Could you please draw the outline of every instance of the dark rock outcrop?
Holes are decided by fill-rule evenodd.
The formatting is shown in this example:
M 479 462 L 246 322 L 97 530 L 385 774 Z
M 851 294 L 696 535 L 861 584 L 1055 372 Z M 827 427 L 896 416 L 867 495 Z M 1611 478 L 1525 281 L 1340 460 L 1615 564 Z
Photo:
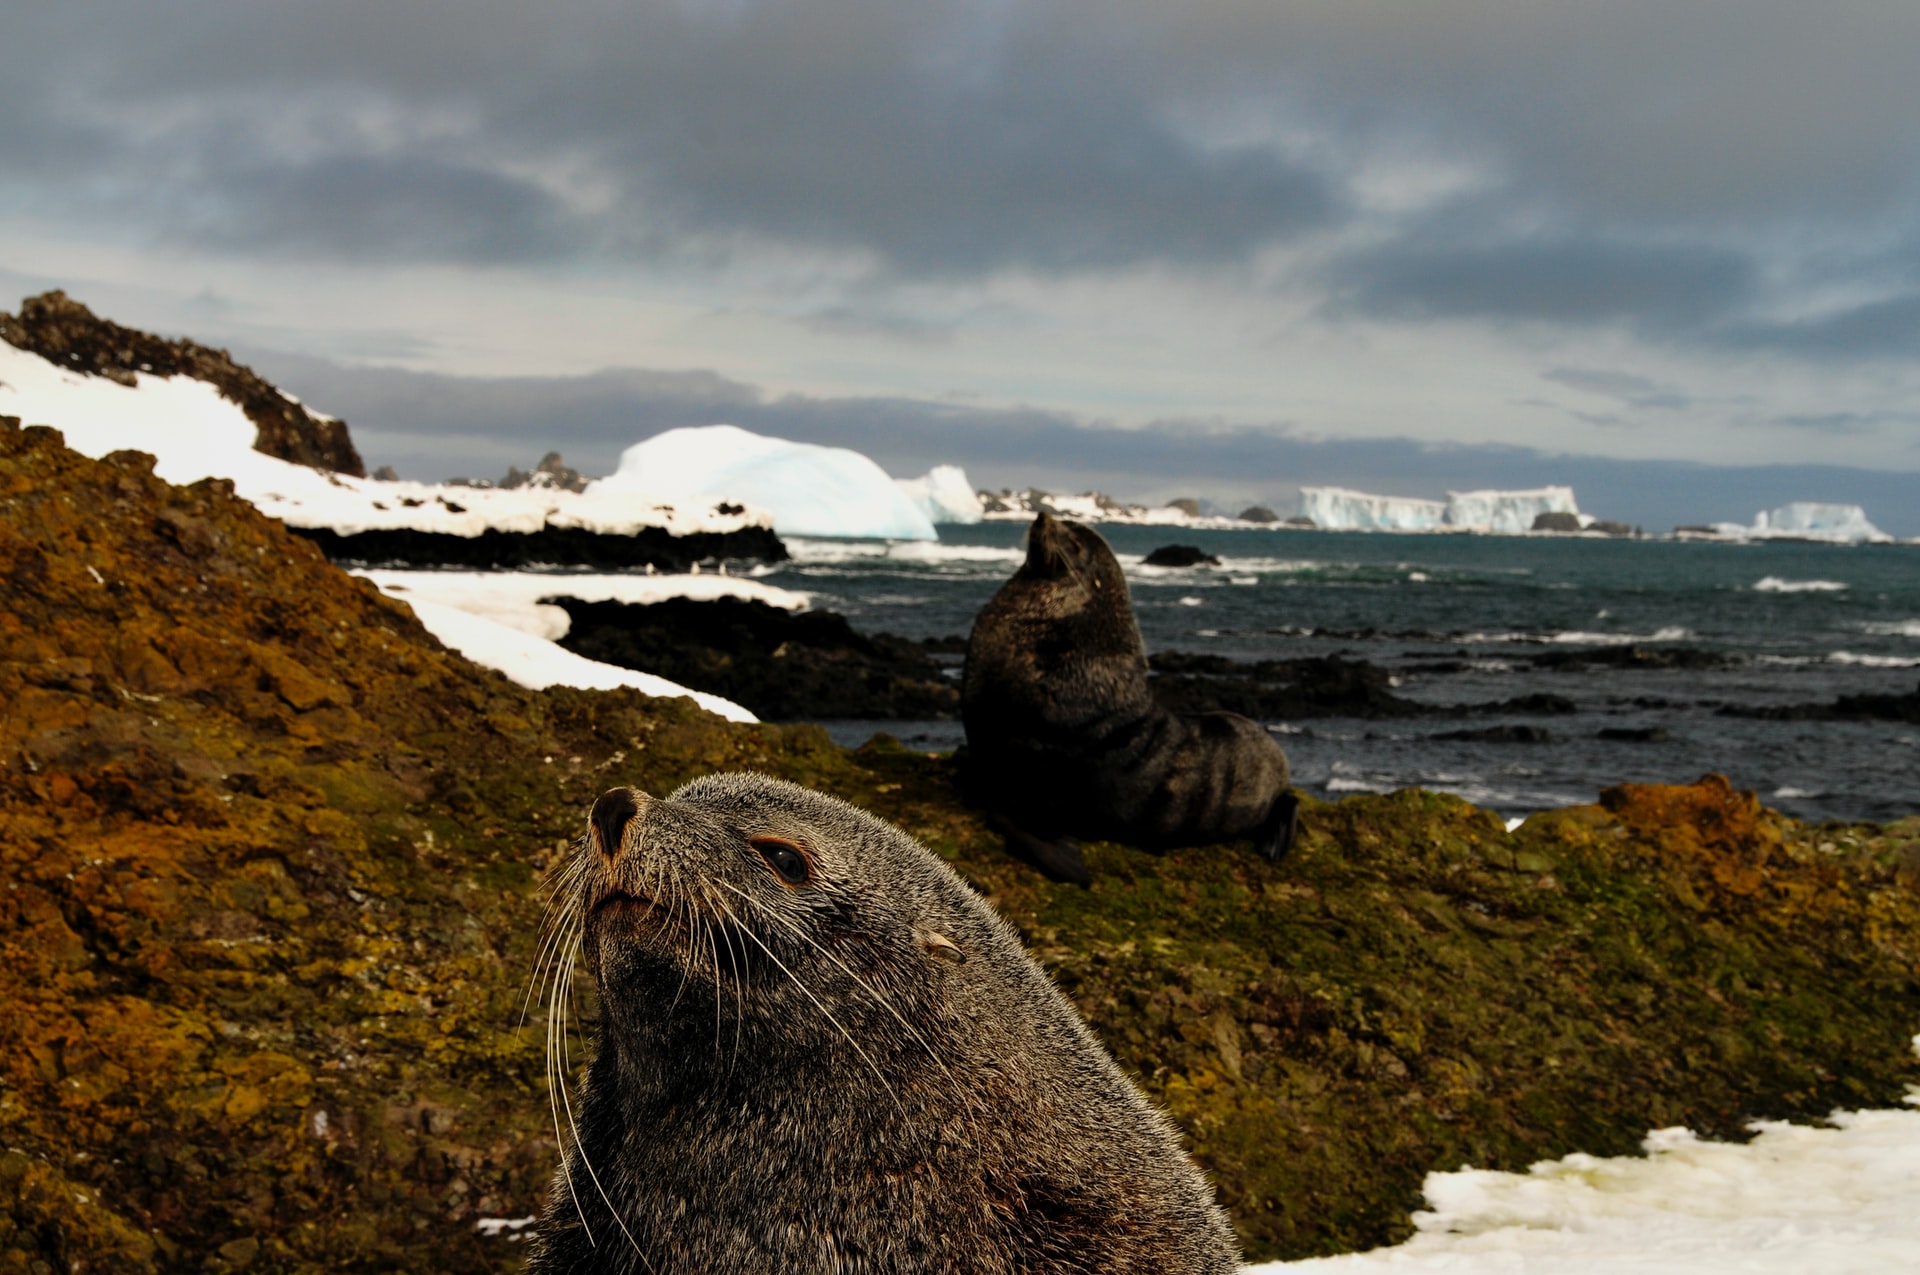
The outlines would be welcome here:
M 1145 565 L 1160 567 L 1183 568 L 1201 565 L 1220 566 L 1220 559 L 1196 546 L 1179 544 L 1160 546 L 1148 553 L 1143 560 Z
M 839 614 L 823 611 L 791 613 L 751 599 L 673 600 L 646 605 L 552 598 L 568 612 L 572 625 L 560 645 L 588 658 L 656 674 L 692 688 L 725 696 L 769 720 L 865 719 L 943 719 L 958 715 L 958 687 L 921 645 L 888 635 L 862 636 Z
M 1630 645 L 1550 651 L 1524 656 L 1535 667 L 1560 671 L 1575 671 L 1593 668 L 1619 669 L 1624 668 L 1662 670 L 1716 670 L 1737 666 L 1746 662 L 1741 656 L 1694 647 Z
M 1389 674 L 1370 663 L 1331 656 L 1255 662 L 1236 662 L 1220 656 L 1167 651 L 1148 657 L 1154 697 L 1171 712 L 1231 711 L 1262 721 L 1308 717 L 1392 718 L 1419 715 L 1432 710 L 1391 693 Z
M 1530 529 L 1535 532 L 1576 533 L 1583 530 L 1578 515 L 1562 511 L 1544 511 L 1537 514 Z
M 1720 715 L 1772 720 L 1882 721 L 1920 724 L 1920 688 L 1910 693 L 1865 693 L 1841 696 L 1829 704 L 1804 704 L 1769 706 L 1728 705 L 1719 709 Z
M 136 372 L 165 377 L 184 375 L 209 383 L 244 412 L 257 428 L 254 449 L 282 460 L 359 477 L 367 473 L 343 421 L 314 414 L 228 354 L 184 339 L 169 341 L 104 320 L 59 290 L 24 299 L 17 316 L 0 312 L 0 339 L 67 369 L 133 386 Z
M 1241 511 L 1237 516 L 1240 521 L 1264 524 L 1269 524 L 1279 521 L 1279 515 L 1273 510 L 1267 507 L 1259 505 L 1252 505 Z
M 772 528 L 751 526 L 728 532 L 698 532 L 677 536 L 660 527 L 643 527 L 630 534 L 606 534 L 575 527 L 549 526 L 529 534 L 489 529 L 474 537 L 406 529 L 379 529 L 343 534 L 328 528 L 290 528 L 315 543 L 332 562 L 355 565 L 402 567 L 454 567 L 479 570 L 506 570 L 537 566 L 568 566 L 607 570 L 652 569 L 668 573 L 685 573 L 698 564 L 784 561 L 789 554 Z

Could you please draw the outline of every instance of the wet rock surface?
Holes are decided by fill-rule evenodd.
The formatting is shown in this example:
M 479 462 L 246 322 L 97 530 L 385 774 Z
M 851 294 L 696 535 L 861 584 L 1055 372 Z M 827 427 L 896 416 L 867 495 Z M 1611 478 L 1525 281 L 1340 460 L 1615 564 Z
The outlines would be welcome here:
M 408 613 L 212 482 L 169 488 L 131 452 L 100 463 L 67 452 L 52 431 L 0 427 L 0 1050 L 0 1270 L 511 1271 L 521 1247 L 483 1221 L 537 1212 L 555 1164 L 538 1001 L 519 1025 L 541 921 L 540 872 L 605 787 L 629 782 L 656 794 L 712 769 L 752 768 L 817 787 L 891 819 L 957 867 L 1018 930 L 1123 1064 L 1177 1120 L 1254 1256 L 1310 1255 L 1401 1239 L 1425 1172 L 1464 1164 L 1511 1169 L 1571 1152 L 1630 1154 L 1648 1129 L 1674 1125 L 1735 1137 L 1751 1117 L 1819 1118 L 1834 1108 L 1893 1105 L 1920 1075 L 1908 1046 L 1920 1002 L 1920 824 L 1803 826 L 1723 782 L 1609 789 L 1598 804 L 1535 815 L 1516 831 L 1460 800 L 1419 791 L 1305 804 L 1303 838 L 1278 866 L 1234 845 L 1160 855 L 1092 842 L 1092 888 L 1055 886 L 1014 861 L 955 787 L 955 763 L 884 742 L 848 753 L 813 726 L 730 726 L 678 699 L 520 688 L 441 649 Z
M 67 369 L 132 386 L 138 372 L 164 378 L 183 374 L 212 384 L 256 424 L 255 450 L 283 460 L 359 477 L 367 473 L 343 421 L 314 415 L 249 368 L 235 362 L 227 352 L 184 340 L 168 340 L 121 326 L 96 316 L 84 305 L 56 290 L 23 300 L 18 315 L 0 313 L 0 339 Z
M 1181 544 L 1173 544 L 1156 548 L 1144 556 L 1144 565 L 1160 567 L 1183 568 L 1198 566 L 1220 566 L 1220 559 L 1196 546 Z
M 1884 693 L 1867 693 L 1841 696 L 1825 704 L 1798 704 L 1771 706 L 1727 706 L 1720 709 L 1722 715 L 1775 720 L 1880 721 L 1920 724 L 1920 687 L 1906 694 Z
M 938 664 L 928 650 L 952 646 L 950 642 L 916 643 L 884 634 L 869 636 L 856 632 L 840 614 L 823 611 L 792 613 L 753 600 L 727 599 L 705 602 L 675 599 L 647 606 L 556 597 L 552 601 L 567 611 L 572 624 L 561 645 L 591 659 L 654 673 L 692 688 L 725 696 L 769 720 L 844 719 L 936 719 L 957 717 L 959 706 L 957 664 Z
M 1296 717 L 1343 716 L 1362 718 L 1411 717 L 1431 711 L 1426 707 L 1393 694 L 1389 675 L 1375 665 L 1335 655 L 1276 661 L 1242 662 L 1219 656 L 1173 651 L 1150 655 L 1151 686 L 1160 704 L 1174 712 L 1232 711 L 1257 720 L 1271 721 Z

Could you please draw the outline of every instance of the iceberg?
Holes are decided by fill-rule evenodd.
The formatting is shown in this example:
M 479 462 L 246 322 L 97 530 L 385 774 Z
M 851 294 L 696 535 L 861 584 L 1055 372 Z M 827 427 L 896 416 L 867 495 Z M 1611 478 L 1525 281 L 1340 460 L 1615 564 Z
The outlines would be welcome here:
M 1749 539 L 1806 539 L 1842 543 L 1889 543 L 1893 538 L 1870 522 L 1860 505 L 1810 502 L 1792 502 L 1773 510 L 1757 513 L 1754 525 L 1735 532 Z
M 1448 527 L 1505 534 L 1520 534 L 1531 530 L 1538 515 L 1544 513 L 1562 513 L 1580 517 L 1572 488 L 1565 486 L 1547 486 L 1538 489 L 1449 492 L 1445 520 Z
M 1301 513 L 1321 529 L 1408 532 L 1469 531 L 1516 535 L 1530 531 L 1540 513 L 1566 513 L 1581 519 L 1571 487 L 1551 486 L 1534 489 L 1449 492 L 1446 500 L 1378 495 L 1343 488 L 1309 486 L 1300 488 Z
M 1331 530 L 1426 531 L 1442 530 L 1446 525 L 1447 501 L 1377 495 L 1336 487 L 1303 486 L 1300 490 L 1301 514 L 1320 528 Z
M 933 523 L 972 524 L 982 521 L 982 503 L 960 466 L 939 464 L 922 477 L 896 480 L 897 484 Z
M 764 436 L 725 424 L 671 429 L 625 449 L 615 473 L 587 485 L 587 499 L 622 499 L 640 502 L 729 502 L 768 511 L 778 535 L 906 540 L 937 540 L 932 520 L 873 460 L 855 451 Z

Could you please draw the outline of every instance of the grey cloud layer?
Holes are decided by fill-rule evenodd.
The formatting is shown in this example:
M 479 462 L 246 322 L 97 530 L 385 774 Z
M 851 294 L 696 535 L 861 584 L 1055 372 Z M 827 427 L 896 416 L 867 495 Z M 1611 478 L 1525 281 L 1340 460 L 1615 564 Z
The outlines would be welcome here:
M 122 1 L 29 7 L 8 17 L 10 58 L 0 136 L 14 201 L 204 244 L 330 258 L 530 263 L 566 258 L 695 262 L 743 235 L 797 252 L 833 251 L 919 277 L 1242 261 L 1262 246 L 1359 218 L 1353 177 L 1382 139 L 1413 137 L 1485 169 L 1468 206 L 1472 237 L 1375 217 L 1375 248 L 1334 264 L 1326 284 L 1339 305 L 1374 316 L 1629 323 L 1654 332 L 1821 355 L 1912 352 L 1920 273 L 1877 277 L 1884 299 L 1786 326 L 1746 318 L 1772 243 L 1893 225 L 1904 244 L 1919 244 L 1920 77 L 1910 74 L 1920 8 L 1868 2 L 1476 0 L 1436 7 L 1360 0 L 1198 0 L 1176 8 L 1102 0 L 909 4 L 864 0 L 649 4 L 386 2 L 144 4 Z M 1840 253 L 1829 272 L 1866 270 Z

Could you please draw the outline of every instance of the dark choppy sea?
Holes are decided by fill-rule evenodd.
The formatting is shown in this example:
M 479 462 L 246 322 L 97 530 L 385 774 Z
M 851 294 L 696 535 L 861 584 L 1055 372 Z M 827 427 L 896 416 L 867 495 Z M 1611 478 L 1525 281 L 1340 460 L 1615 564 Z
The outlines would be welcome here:
M 1126 566 L 1147 650 L 1208 652 L 1248 660 L 1340 653 L 1387 669 L 1402 697 L 1437 704 L 1491 703 L 1542 691 L 1575 701 L 1573 716 L 1373 721 L 1327 718 L 1269 722 L 1290 755 L 1298 784 L 1322 797 L 1421 786 L 1455 793 L 1508 815 L 1593 800 L 1599 788 L 1622 781 L 1681 782 L 1719 771 L 1780 809 L 1809 820 L 1887 820 L 1920 811 L 1920 726 L 1890 722 L 1780 721 L 1727 716 L 1723 707 L 1823 703 L 1861 692 L 1908 694 L 1920 680 L 1920 547 L 1736 544 L 1106 526 L 1101 528 Z M 916 638 L 966 634 L 978 609 L 1018 564 L 1024 523 L 942 528 L 939 545 L 799 540 L 792 560 L 762 578 L 813 595 L 815 606 L 844 613 L 858 629 Z M 1542 668 L 1535 655 L 1632 643 L 1733 656 L 1725 668 L 1679 669 Z M 931 751 L 962 742 L 959 722 L 828 722 L 835 739 L 855 745 L 882 728 Z M 1438 733 L 1507 721 L 1546 728 L 1549 738 L 1532 742 L 1437 741 Z M 1139 560 L 1157 545 L 1191 543 L 1222 559 L 1219 568 L 1158 569 Z M 1651 740 L 1601 739 L 1601 731 L 1651 733 Z

